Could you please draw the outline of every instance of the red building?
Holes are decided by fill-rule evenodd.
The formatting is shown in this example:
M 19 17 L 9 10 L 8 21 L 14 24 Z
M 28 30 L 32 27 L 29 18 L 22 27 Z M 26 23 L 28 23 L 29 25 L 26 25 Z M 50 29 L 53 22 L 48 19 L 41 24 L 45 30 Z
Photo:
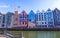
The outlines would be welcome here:
M 28 23 L 28 18 L 27 13 L 23 10 L 19 15 L 19 25 L 22 27 L 27 27 Z

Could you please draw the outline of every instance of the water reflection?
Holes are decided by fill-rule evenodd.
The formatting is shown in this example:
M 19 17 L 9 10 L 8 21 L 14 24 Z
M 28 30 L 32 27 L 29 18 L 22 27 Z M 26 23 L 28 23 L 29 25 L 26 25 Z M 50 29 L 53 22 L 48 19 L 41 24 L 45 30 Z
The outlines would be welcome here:
M 55 31 L 8 31 L 11 32 L 15 37 L 23 37 L 23 38 L 60 38 L 58 37 L 58 33 L 60 33 L 60 32 L 55 32 Z M 59 35 L 60 35 L 60 34 Z
M 14 38 L 59 38 L 60 36 L 60 31 L 6 31 L 8 32 L 14 36 Z

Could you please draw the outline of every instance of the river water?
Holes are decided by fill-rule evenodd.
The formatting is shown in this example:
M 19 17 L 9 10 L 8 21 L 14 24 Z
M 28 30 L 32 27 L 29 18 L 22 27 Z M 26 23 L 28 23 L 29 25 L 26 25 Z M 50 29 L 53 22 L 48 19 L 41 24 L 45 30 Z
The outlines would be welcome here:
M 16 37 L 20 37 L 23 36 L 25 38 L 60 38 L 60 31 L 7 31 L 11 33 Z

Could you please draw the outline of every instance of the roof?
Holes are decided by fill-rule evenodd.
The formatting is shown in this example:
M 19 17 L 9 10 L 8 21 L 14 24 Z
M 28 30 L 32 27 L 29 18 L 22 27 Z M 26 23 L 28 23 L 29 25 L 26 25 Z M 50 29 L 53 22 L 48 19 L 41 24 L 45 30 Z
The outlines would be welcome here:
M 25 10 L 24 10 L 19 14 L 27 14 Z

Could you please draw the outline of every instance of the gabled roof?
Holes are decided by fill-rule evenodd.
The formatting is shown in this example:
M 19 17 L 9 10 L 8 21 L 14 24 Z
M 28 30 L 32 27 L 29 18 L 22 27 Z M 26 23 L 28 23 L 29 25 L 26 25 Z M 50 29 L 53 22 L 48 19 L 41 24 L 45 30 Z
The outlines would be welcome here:
M 41 13 L 45 13 L 44 9 L 43 11 L 42 9 Z
M 38 9 L 36 13 L 40 13 L 40 11 Z
M 60 11 L 58 8 L 55 8 L 54 11 Z
M 15 14 L 11 12 L 7 12 L 6 15 L 11 15 L 9 14 L 13 15 Z
M 32 9 L 29 14 L 35 14 Z
M 51 12 L 56 12 L 56 11 L 60 12 L 60 10 L 57 8 L 56 8 Z
M 2 15 L 1 11 L 0 14 L 1 15 Z
M 48 10 L 47 8 L 47 11 L 51 11 L 50 7 Z
M 46 12 L 46 13 L 50 13 L 51 12 L 52 14 L 52 11 L 49 7 Z
M 25 10 L 24 10 L 19 14 L 27 14 Z

